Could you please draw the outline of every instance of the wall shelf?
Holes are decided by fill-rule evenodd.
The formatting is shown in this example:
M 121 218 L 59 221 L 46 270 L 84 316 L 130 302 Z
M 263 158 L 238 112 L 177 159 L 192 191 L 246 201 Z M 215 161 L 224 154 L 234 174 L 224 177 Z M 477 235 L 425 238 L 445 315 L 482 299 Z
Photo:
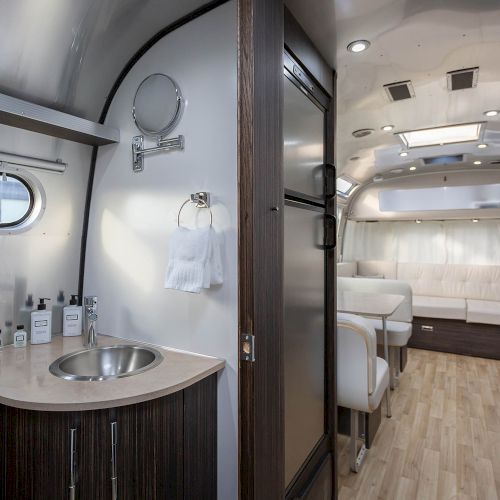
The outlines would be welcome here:
M 27 130 L 84 144 L 98 146 L 120 142 L 120 130 L 65 113 L 9 96 L 0 93 L 0 124 L 2 124 Z

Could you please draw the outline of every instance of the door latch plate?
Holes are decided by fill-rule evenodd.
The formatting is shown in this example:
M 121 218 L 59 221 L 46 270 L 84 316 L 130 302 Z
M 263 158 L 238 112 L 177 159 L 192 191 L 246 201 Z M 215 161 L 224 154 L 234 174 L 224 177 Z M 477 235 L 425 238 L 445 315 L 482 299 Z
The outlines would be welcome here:
M 240 360 L 245 361 L 254 362 L 255 360 L 254 339 L 254 335 L 242 334 L 240 337 Z

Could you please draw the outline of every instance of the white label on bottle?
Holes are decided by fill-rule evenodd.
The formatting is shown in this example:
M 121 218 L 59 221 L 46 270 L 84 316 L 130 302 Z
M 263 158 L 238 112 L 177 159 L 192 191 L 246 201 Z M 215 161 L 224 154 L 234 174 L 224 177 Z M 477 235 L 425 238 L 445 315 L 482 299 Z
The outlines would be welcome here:
M 47 320 L 42 320 L 44 321 L 35 321 L 35 327 L 40 327 L 47 326 L 48 324 Z
M 78 320 L 78 316 L 77 314 L 74 314 L 70 315 L 66 315 L 66 320 Z

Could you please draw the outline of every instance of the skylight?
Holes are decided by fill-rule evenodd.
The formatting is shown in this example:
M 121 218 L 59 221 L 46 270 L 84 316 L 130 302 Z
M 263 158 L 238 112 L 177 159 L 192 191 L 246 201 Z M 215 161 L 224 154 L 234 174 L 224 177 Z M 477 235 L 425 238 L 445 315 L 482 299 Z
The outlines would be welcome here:
M 336 181 L 336 187 L 337 193 L 338 193 L 343 196 L 349 196 L 352 190 L 356 187 L 356 183 L 355 182 L 344 177 L 338 177 Z
M 431 146 L 457 143 L 477 141 L 480 139 L 483 122 L 472 123 L 448 126 L 431 128 L 397 133 L 406 148 L 411 148 Z

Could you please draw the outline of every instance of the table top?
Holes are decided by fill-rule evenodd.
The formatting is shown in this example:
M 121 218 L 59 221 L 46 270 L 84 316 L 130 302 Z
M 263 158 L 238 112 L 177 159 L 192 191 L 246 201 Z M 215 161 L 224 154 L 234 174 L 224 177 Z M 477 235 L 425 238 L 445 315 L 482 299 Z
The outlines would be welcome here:
M 337 310 L 340 312 L 356 314 L 365 316 L 382 317 L 387 317 L 393 314 L 395 311 L 404 300 L 404 296 L 397 294 L 373 293 L 350 291 L 339 291 L 337 297 Z

